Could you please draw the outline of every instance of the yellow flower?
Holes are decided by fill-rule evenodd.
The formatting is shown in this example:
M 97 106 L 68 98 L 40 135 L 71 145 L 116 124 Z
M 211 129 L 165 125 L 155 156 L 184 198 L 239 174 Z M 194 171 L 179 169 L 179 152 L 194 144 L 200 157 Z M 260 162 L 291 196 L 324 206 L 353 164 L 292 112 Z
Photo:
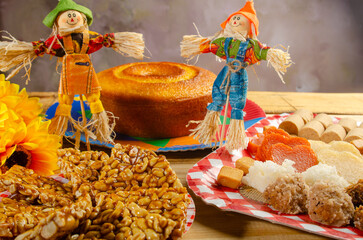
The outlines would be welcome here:
M 7 121 L 5 129 L 0 133 L 1 137 L 0 142 L 0 161 L 1 171 L 4 172 L 11 168 L 15 164 L 21 165 L 32 169 L 37 173 L 45 176 L 53 174 L 53 172 L 57 167 L 57 150 L 60 146 L 59 140 L 59 136 L 48 133 L 48 128 L 50 121 L 44 121 L 39 117 L 31 121 L 27 126 L 23 121 L 18 123 L 14 121 Z
M 21 165 L 32 169 L 39 174 L 44 175 L 49 175 L 53 174 L 53 170 L 57 169 L 57 150 L 60 146 L 59 140 L 59 136 L 48 133 L 48 127 L 51 121 L 43 121 L 39 115 L 42 111 L 41 105 L 37 98 L 29 98 L 25 89 L 19 92 L 19 85 L 5 81 L 4 75 L 0 75 L 0 172 L 4 172 L 11 168 L 15 164 Z
M 1 126 L 1 121 L 3 118 L 1 114 L 1 111 L 5 111 L 4 103 L 6 105 L 6 109 L 11 109 L 17 115 L 24 120 L 25 123 L 27 124 L 34 119 L 37 118 L 42 111 L 42 104 L 40 104 L 38 98 L 29 98 L 29 97 L 24 87 L 19 93 L 19 85 L 10 82 L 5 80 L 4 74 L 0 74 L 0 104 L 1 102 L 0 110 L 0 128 Z

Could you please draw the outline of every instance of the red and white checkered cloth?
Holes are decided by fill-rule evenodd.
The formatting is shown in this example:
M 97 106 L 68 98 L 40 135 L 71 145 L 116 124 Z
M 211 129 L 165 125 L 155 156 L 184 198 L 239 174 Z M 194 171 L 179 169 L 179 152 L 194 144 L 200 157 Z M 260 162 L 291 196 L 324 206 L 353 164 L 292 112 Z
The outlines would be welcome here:
M 218 185 L 216 181 L 218 174 L 222 166 L 235 166 L 235 162 L 238 158 L 230 154 L 222 148 L 217 150 L 204 158 L 192 167 L 187 174 L 187 183 L 197 196 L 201 197 L 206 203 L 214 205 L 221 209 L 237 212 L 262 219 L 270 222 L 279 224 L 316 234 L 339 239 L 344 239 L 363 240 L 363 232 L 353 227 L 344 227 L 338 228 L 325 226 L 317 223 L 311 220 L 308 215 L 296 215 L 280 214 L 270 206 L 245 198 L 236 190 Z M 269 117 L 258 122 L 247 130 L 247 136 L 253 136 L 258 132 L 262 133 L 264 126 L 268 125 L 277 127 L 281 121 L 290 114 L 282 114 Z M 245 149 L 242 153 L 243 156 L 251 156 Z

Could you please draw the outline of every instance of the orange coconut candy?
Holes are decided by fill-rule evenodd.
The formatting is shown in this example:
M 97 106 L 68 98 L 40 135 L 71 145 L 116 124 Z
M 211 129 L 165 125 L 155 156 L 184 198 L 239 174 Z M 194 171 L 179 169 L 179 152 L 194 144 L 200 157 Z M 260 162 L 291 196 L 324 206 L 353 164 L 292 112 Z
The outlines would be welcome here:
M 256 156 L 258 148 L 260 147 L 262 143 L 264 138 L 264 134 L 260 133 L 257 133 L 257 135 L 251 138 L 250 139 L 248 145 L 247 150 L 251 155 Z
M 296 163 L 292 166 L 299 172 L 303 172 L 307 170 L 309 168 L 313 166 L 318 164 L 318 160 L 316 155 L 310 146 L 302 145 L 297 145 L 293 147 L 291 147 L 282 143 L 278 143 L 271 146 L 271 151 L 270 149 L 271 155 L 271 160 L 276 163 L 281 165 L 284 161 L 286 159 L 288 159 Z
M 318 160 L 316 155 L 312 149 L 309 142 L 305 138 L 297 137 L 293 137 L 283 130 L 272 127 L 264 128 L 263 134 L 259 134 L 250 140 L 248 147 L 250 154 L 254 155 L 256 160 L 263 161 L 271 160 L 276 163 L 281 165 L 286 158 L 295 162 L 294 166 L 298 172 L 302 172 L 314 165 L 318 164 Z
M 263 157 L 259 155 L 263 153 L 260 152 L 258 155 L 257 152 L 258 150 L 262 144 L 265 136 L 267 136 L 271 134 L 278 134 L 284 137 L 290 137 L 288 133 L 281 129 L 277 129 L 276 127 L 272 126 L 265 126 L 263 130 L 263 133 L 257 133 L 255 137 L 250 138 L 248 145 L 247 150 L 251 155 L 256 156 L 256 159 L 263 159 Z

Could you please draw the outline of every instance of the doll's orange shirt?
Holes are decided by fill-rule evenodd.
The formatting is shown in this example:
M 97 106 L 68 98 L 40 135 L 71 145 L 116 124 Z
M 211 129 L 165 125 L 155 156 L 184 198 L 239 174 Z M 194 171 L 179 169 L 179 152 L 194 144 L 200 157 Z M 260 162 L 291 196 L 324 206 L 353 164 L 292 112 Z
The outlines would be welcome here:
M 59 94 L 73 95 L 78 94 L 90 94 L 99 92 L 101 88 L 99 84 L 97 76 L 90 59 L 88 55 L 98 50 L 104 46 L 110 48 L 113 44 L 114 34 L 107 34 L 103 36 L 94 32 L 83 33 L 75 33 L 62 37 L 58 35 L 56 40 L 55 36 L 54 36 L 44 41 L 33 42 L 34 50 L 37 55 L 43 55 L 46 53 L 62 58 L 62 66 L 61 80 L 59 86 Z
M 49 38 L 45 41 L 36 41 L 32 42 L 34 51 L 37 56 L 42 56 L 47 53 L 48 54 L 59 57 L 63 57 L 65 54 L 63 47 L 63 37 L 57 34 L 57 39 L 53 36 Z M 103 35 L 99 34 L 95 32 L 89 31 L 89 44 L 87 54 L 90 54 L 97 51 L 103 47 L 112 47 L 114 44 L 114 33 L 111 33 Z M 81 49 L 82 44 L 83 40 L 83 33 L 71 33 L 72 39 L 76 46 L 75 52 L 77 52 L 77 48 Z

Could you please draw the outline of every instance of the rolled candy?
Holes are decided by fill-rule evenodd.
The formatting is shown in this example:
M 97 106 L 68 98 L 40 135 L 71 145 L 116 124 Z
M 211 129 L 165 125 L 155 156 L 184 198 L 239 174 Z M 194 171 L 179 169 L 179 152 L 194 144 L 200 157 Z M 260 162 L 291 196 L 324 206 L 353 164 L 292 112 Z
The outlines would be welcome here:
M 362 155 L 363 153 L 363 139 L 357 139 L 350 142 L 350 143 L 354 145 L 360 152 Z
M 314 117 L 313 112 L 307 109 L 301 109 L 297 110 L 294 114 L 295 115 L 300 115 L 303 120 L 305 124 L 311 121 Z
M 299 132 L 299 137 L 302 137 L 311 140 L 320 140 L 321 136 L 325 129 L 322 123 L 318 121 L 312 120 L 314 121 L 309 122 L 304 126 L 302 128 Z
M 333 124 L 332 118 L 328 115 L 324 113 L 321 113 L 317 115 L 314 119 L 315 120 L 321 122 L 325 129 L 329 127 L 329 126 Z
M 345 117 L 347 118 L 341 118 L 338 123 L 339 124 L 343 126 L 347 133 L 351 131 L 352 129 L 357 128 L 357 124 L 356 120 L 352 119 L 353 118 L 349 118 Z
M 294 135 L 298 135 L 299 131 L 304 125 L 304 121 L 300 115 L 297 115 L 293 114 L 286 118 L 279 126 L 279 128 L 284 130 L 288 133 Z
M 363 128 L 357 128 L 350 130 L 346 137 L 345 137 L 344 141 L 350 142 L 354 140 L 361 139 L 363 139 Z
M 330 143 L 332 141 L 341 141 L 345 138 L 346 134 L 346 132 L 344 128 L 339 124 L 332 124 L 325 130 L 321 136 L 321 138 L 320 140 L 326 143 Z

